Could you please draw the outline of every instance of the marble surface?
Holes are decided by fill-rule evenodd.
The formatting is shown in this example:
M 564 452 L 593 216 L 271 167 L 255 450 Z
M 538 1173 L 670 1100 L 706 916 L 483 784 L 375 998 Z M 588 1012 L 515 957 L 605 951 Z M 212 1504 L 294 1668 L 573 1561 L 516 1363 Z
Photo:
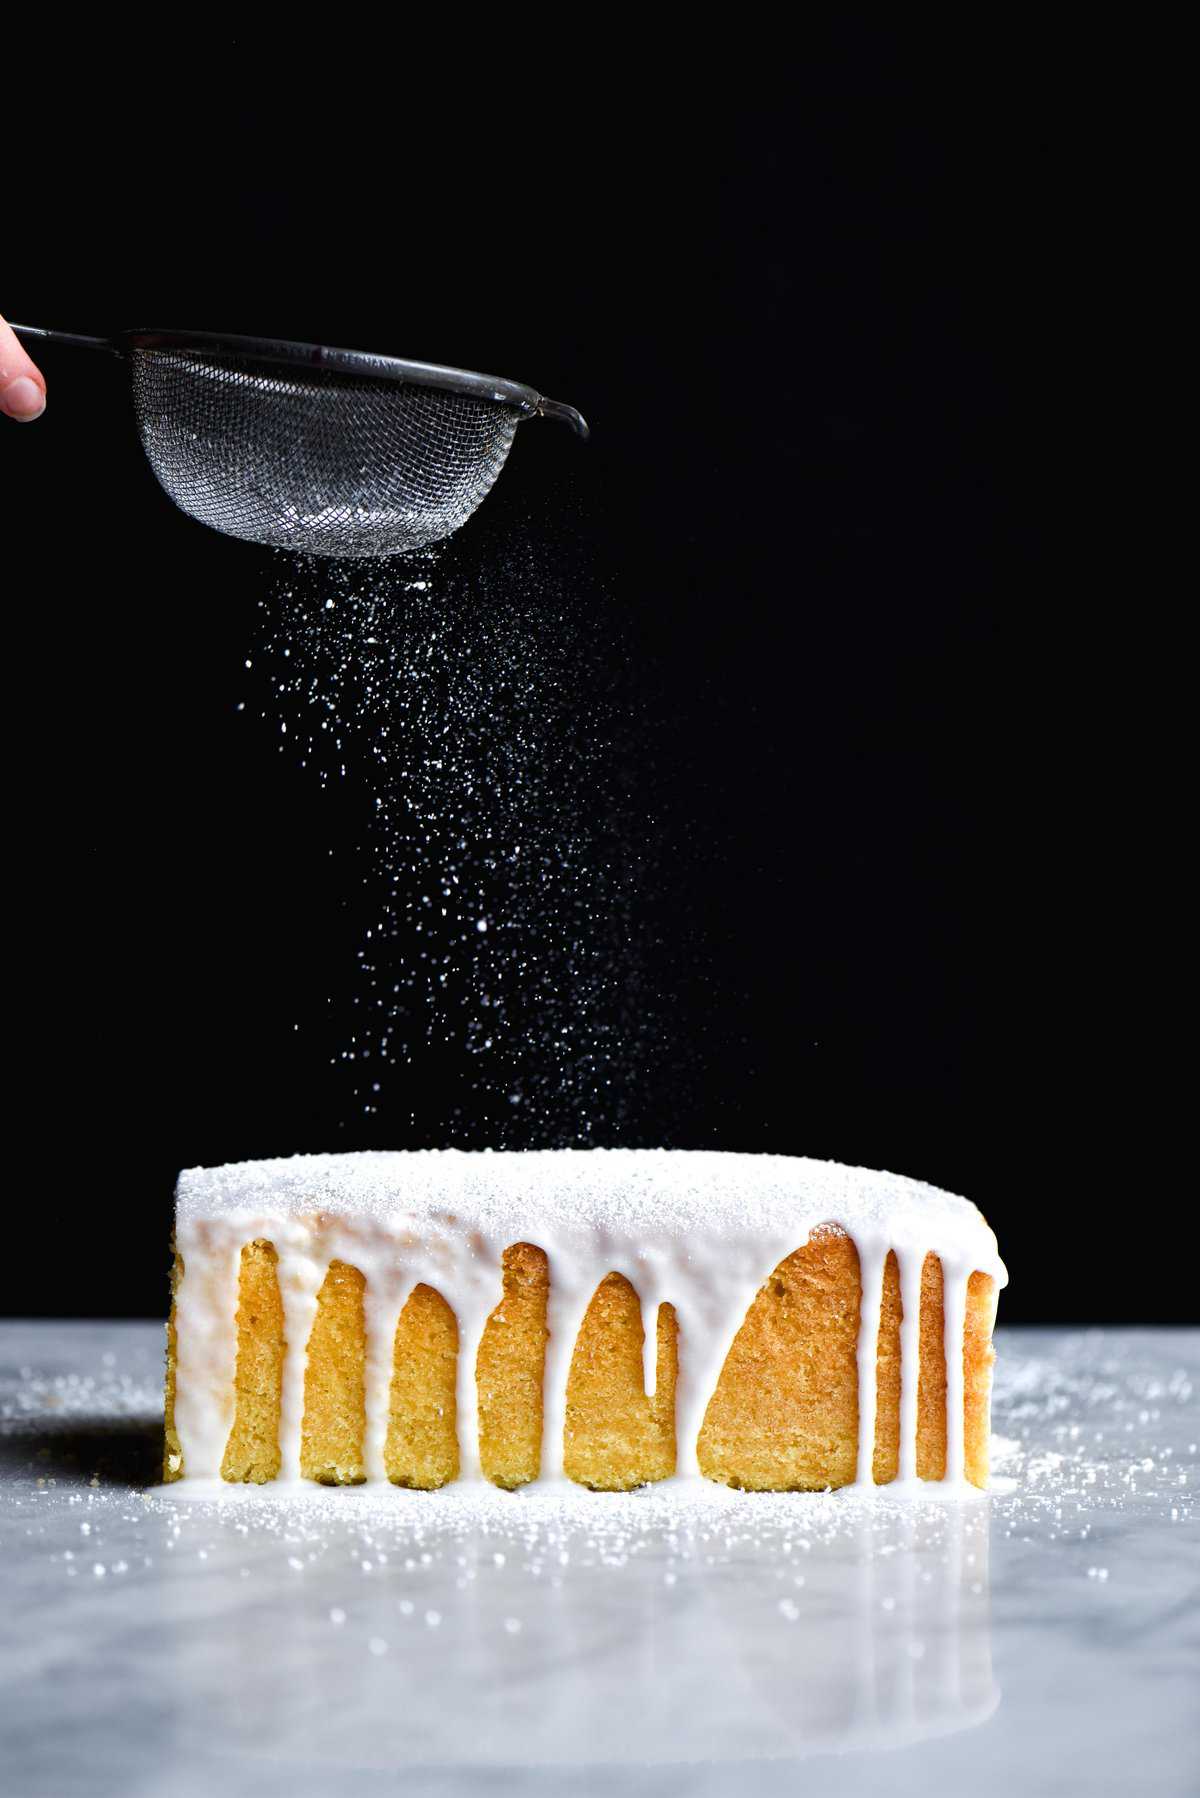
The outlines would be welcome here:
M 151 1324 L 0 1324 L 0 1788 L 26 1798 L 331 1793 L 687 1795 L 968 1791 L 973 1794 L 1185 1794 L 1200 1789 L 1200 1559 L 1195 1492 L 1200 1471 L 1200 1331 L 1000 1331 L 996 1405 L 998 1490 L 984 1500 L 902 1506 L 884 1497 L 737 1495 L 706 1487 L 627 1495 L 353 1492 L 204 1499 L 153 1489 L 163 1332 Z

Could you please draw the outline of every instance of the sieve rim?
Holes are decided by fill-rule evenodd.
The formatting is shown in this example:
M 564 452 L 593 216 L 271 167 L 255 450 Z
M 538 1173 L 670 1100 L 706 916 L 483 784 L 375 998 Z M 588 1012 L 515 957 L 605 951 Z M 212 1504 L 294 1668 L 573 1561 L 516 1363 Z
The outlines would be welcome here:
M 527 385 L 484 373 L 374 353 L 288 340 L 186 330 L 133 330 L 120 333 L 114 341 L 122 347 L 145 352 L 164 350 L 191 351 L 248 366 L 263 364 L 335 373 L 405 385 L 410 383 L 466 394 L 518 409 L 526 416 L 535 416 L 546 402 L 543 396 Z
M 522 419 L 536 416 L 549 417 L 568 424 L 582 440 L 591 435 L 587 423 L 575 407 L 548 398 L 527 385 L 475 371 L 361 351 L 283 339 L 185 330 L 126 330 L 109 337 L 88 336 L 51 329 L 9 323 L 18 337 L 108 352 L 127 357 L 132 353 L 176 350 L 213 357 L 250 370 L 265 365 L 337 373 L 366 380 L 425 386 L 513 408 Z

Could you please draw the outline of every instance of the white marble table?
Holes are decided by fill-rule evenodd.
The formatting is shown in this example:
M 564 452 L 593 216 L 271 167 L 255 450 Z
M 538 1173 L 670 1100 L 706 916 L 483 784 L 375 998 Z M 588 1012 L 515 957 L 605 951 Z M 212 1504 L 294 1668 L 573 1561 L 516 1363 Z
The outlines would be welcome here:
M 1200 1603 L 1196 1487 L 1200 1472 L 1200 1332 L 1001 1331 L 996 1404 L 1000 1491 L 967 1505 L 700 1493 L 579 1496 L 353 1492 L 201 1502 L 153 1490 L 162 1335 L 154 1325 L 0 1324 L 0 1789 L 16 1798 L 349 1794 L 722 1794 L 861 1793 L 1184 1794 L 1200 1790 Z

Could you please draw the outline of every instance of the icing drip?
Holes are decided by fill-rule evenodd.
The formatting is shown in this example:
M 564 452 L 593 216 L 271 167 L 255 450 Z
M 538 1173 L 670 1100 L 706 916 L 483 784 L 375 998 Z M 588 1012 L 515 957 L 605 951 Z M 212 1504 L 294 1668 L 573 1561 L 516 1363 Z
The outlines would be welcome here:
M 176 1235 L 177 1247 L 183 1261 L 184 1275 L 176 1296 L 176 1315 L 185 1319 L 186 1329 L 177 1330 L 175 1420 L 184 1457 L 184 1472 L 217 1477 L 234 1416 L 236 1360 L 236 1316 L 242 1240 L 234 1237 L 218 1223 L 210 1225 L 201 1220 Z M 286 1420 L 299 1437 L 299 1411 Z M 289 1474 L 285 1455 L 284 1475 Z
M 477 1478 L 481 1473 L 480 1463 L 476 1369 L 477 1356 L 487 1316 L 471 1309 L 459 1321 L 459 1341 L 457 1367 L 456 1424 L 459 1453 L 459 1477 L 465 1479 Z
M 901 1332 L 901 1394 L 898 1480 L 903 1484 L 915 1483 L 917 1478 L 916 1451 L 918 1424 L 918 1397 L 921 1284 L 925 1252 L 906 1252 L 898 1255 L 900 1274 L 902 1315 Z
M 385 1478 L 384 1456 L 389 1418 L 395 1335 L 404 1306 L 411 1293 L 413 1282 L 399 1272 L 389 1282 L 368 1281 L 364 1294 L 364 1320 L 366 1332 L 364 1466 L 367 1479 Z
M 944 1286 L 944 1345 L 947 1377 L 946 1394 L 946 1451 L 945 1478 L 947 1482 L 960 1483 L 964 1480 L 965 1446 L 964 1417 L 964 1340 L 967 1286 L 971 1269 L 949 1267 L 943 1262 Z
M 855 1483 L 861 1487 L 874 1484 L 873 1465 L 877 1410 L 877 1382 L 876 1373 L 885 1269 L 888 1250 L 876 1249 L 870 1254 L 860 1253 L 860 1278 L 861 1282 L 860 1325 L 857 1351 L 859 1424 Z
M 642 1293 L 641 1302 L 643 1337 L 643 1388 L 647 1398 L 654 1398 L 657 1387 L 657 1346 L 658 1302 L 649 1299 Z
M 921 1271 L 927 1251 L 939 1255 L 943 1269 L 947 1382 L 947 1483 L 964 1480 L 963 1351 L 967 1283 L 974 1268 L 1006 1283 L 992 1231 L 969 1202 L 903 1177 L 788 1157 L 664 1151 L 560 1151 L 476 1154 L 425 1152 L 301 1157 L 183 1173 L 177 1192 L 177 1244 L 185 1267 L 176 1298 L 178 1353 L 176 1420 L 187 1478 L 217 1478 L 233 1418 L 237 1295 L 240 1248 L 258 1238 L 275 1244 L 286 1341 L 280 1423 L 281 1479 L 299 1478 L 307 1346 L 327 1268 L 336 1258 L 364 1275 L 366 1425 L 363 1450 L 367 1479 L 383 1479 L 395 1335 L 402 1307 L 418 1282 L 439 1290 L 456 1313 L 459 1339 L 456 1400 L 461 1478 L 479 1475 L 476 1358 L 487 1319 L 501 1298 L 503 1251 L 522 1240 L 543 1248 L 550 1267 L 541 1478 L 563 1474 L 566 1387 L 573 1347 L 590 1300 L 606 1274 L 622 1273 L 639 1296 L 644 1331 L 643 1384 L 648 1397 L 657 1390 L 657 1321 L 660 1304 L 673 1304 L 679 1327 L 676 1427 L 678 1476 L 698 1475 L 696 1447 L 706 1409 L 730 1347 L 763 1281 L 822 1224 L 839 1224 L 854 1241 L 860 1261 L 858 1484 L 871 1484 L 877 1406 L 876 1367 L 884 1272 L 889 1251 L 896 1252 L 902 1288 L 900 1482 L 915 1481 Z
M 317 1295 L 325 1271 L 318 1261 L 302 1252 L 303 1231 L 291 1220 L 282 1220 L 272 1235 L 278 1255 L 277 1274 L 283 1307 L 285 1348 L 281 1394 L 280 1428 L 281 1478 L 287 1480 L 300 1478 L 300 1452 L 308 1342 L 317 1312 Z

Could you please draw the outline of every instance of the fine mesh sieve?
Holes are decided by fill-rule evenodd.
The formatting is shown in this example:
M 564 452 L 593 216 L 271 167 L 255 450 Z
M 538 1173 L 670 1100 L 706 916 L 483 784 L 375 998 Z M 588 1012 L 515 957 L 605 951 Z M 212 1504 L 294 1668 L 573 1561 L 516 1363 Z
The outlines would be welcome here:
M 130 364 L 136 417 L 143 447 L 160 485 L 183 511 L 227 536 L 332 558 L 382 557 L 418 550 L 451 535 L 469 518 L 495 484 L 521 420 L 541 415 L 561 419 L 585 437 L 588 429 L 579 412 L 516 383 L 451 368 L 305 344 L 184 332 L 132 332 L 101 339 L 14 325 L 18 336 L 114 351 Z

